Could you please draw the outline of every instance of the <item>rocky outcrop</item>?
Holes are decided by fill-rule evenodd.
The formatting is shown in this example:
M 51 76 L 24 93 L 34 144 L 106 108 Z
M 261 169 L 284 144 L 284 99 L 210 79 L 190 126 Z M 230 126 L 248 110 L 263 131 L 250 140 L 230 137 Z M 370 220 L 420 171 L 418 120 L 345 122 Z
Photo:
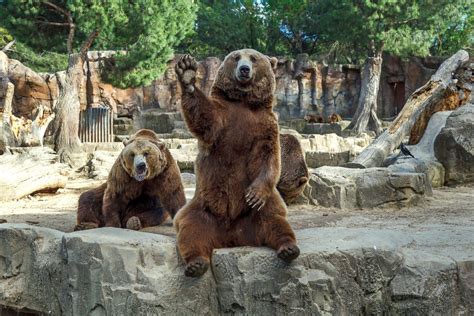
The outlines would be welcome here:
M 299 140 L 305 153 L 307 166 L 311 168 L 317 168 L 323 166 L 340 166 L 350 161 L 364 149 L 373 140 L 372 136 L 366 133 L 362 133 L 361 135 L 357 136 L 343 137 L 333 134 L 317 135 L 319 134 L 310 135 L 306 138 Z
M 335 112 L 344 117 L 351 117 L 355 111 L 360 88 L 360 69 L 353 65 L 326 65 L 316 61 L 306 60 L 301 68 L 298 60 L 280 58 L 276 72 L 276 109 L 282 120 L 301 118 L 308 112 L 318 112 L 327 116 Z M 176 111 L 180 105 L 180 93 L 174 70 L 174 61 L 170 61 L 169 66 L 161 78 L 157 78 L 150 86 L 124 89 L 120 89 L 103 82 L 100 77 L 105 61 L 111 58 L 115 52 L 111 51 L 90 51 L 84 67 L 84 76 L 79 91 L 81 108 L 106 106 L 111 109 L 119 116 L 133 117 L 136 113 L 149 109 L 160 109 L 164 111 Z M 381 81 L 379 117 L 391 117 L 400 110 L 392 105 L 403 106 L 405 100 L 413 91 L 424 83 L 437 68 L 437 62 L 414 58 L 407 62 L 387 56 L 384 60 L 384 68 Z M 57 75 L 36 73 L 16 60 L 10 60 L 7 77 L 15 84 L 14 115 L 31 119 L 36 108 L 40 105 L 44 106 L 46 113 L 50 112 L 58 97 L 59 91 Z M 221 61 L 213 56 L 199 62 L 197 74 L 197 84 L 205 93 L 209 93 Z
M 474 104 L 470 103 L 463 106 L 454 111 L 447 119 L 446 124 L 437 137 L 435 141 L 435 153 L 436 157 L 443 165 L 445 169 L 445 181 L 448 185 L 464 183 L 470 182 L 474 182 Z
M 409 314 L 418 315 L 435 314 L 446 315 L 474 313 L 473 290 L 474 259 L 472 255 L 474 239 L 473 227 L 427 226 L 421 228 L 384 229 L 366 228 L 310 228 L 296 231 L 301 251 L 300 257 L 289 265 L 277 258 L 274 251 L 266 248 L 247 247 L 215 250 L 212 259 L 212 268 L 203 277 L 196 279 L 184 277 L 183 264 L 177 255 L 174 239 L 166 236 L 108 228 L 69 233 L 19 224 L 1 224 L 0 229 L 0 274 L 0 305 L 55 315 L 175 315 L 270 314 L 274 315 Z
M 386 168 L 353 169 L 349 168 L 324 166 L 310 171 L 310 179 L 309 184 L 312 188 L 312 198 L 316 200 L 320 205 L 327 207 L 333 207 L 345 209 L 378 207 L 389 204 L 394 204 L 400 206 L 414 205 L 421 201 L 426 194 L 431 195 L 431 186 L 424 173 L 392 172 Z

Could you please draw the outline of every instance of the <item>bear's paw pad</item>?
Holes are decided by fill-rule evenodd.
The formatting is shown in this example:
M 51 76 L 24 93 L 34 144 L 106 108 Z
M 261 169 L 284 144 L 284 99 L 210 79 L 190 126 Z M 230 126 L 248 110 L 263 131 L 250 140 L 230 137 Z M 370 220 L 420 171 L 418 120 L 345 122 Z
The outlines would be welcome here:
M 132 218 L 129 218 L 126 224 L 126 228 L 132 230 L 138 230 L 142 229 L 142 225 L 140 220 L 138 217 L 134 216 L 130 217 Z
M 278 257 L 283 260 L 287 262 L 290 262 L 298 257 L 300 253 L 300 251 L 297 245 L 295 244 L 287 244 L 280 247 L 277 253 Z
M 205 258 L 199 257 L 198 257 L 187 264 L 185 268 L 185 275 L 189 277 L 197 277 L 201 276 L 208 270 L 209 266 L 209 262 L 204 259 Z

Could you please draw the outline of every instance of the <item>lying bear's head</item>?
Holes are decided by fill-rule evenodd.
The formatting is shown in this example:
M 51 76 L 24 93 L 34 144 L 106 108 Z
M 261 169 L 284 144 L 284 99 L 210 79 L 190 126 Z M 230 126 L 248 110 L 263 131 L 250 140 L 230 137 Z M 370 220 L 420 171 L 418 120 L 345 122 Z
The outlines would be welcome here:
M 271 58 L 252 49 L 242 49 L 231 53 L 227 55 L 220 67 L 213 87 L 213 92 L 221 93 L 231 100 L 238 100 L 248 102 L 252 104 L 265 104 L 271 107 L 273 95 L 275 88 L 275 76 L 274 72 L 277 62 L 277 58 Z
M 166 156 L 164 151 L 165 145 L 161 142 L 159 140 L 156 134 L 152 130 L 141 129 L 127 140 L 124 141 L 125 148 L 123 149 L 120 157 L 123 168 L 129 175 L 131 177 L 138 181 L 141 181 L 153 178 L 158 175 L 163 171 L 167 164 Z

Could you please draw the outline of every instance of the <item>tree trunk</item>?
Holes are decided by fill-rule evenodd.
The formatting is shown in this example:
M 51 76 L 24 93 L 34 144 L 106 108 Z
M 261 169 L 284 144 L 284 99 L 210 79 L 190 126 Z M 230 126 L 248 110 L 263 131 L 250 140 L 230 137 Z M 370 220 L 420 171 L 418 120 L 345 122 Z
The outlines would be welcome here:
M 75 54 L 70 54 L 68 60 L 68 67 L 65 76 L 61 73 L 56 73 L 60 87 L 60 94 L 55 108 L 56 118 L 55 127 L 54 148 L 60 155 L 62 161 L 69 161 L 69 154 L 81 151 L 81 143 L 78 135 L 79 125 L 79 115 L 80 109 L 79 96 L 78 92 L 83 75 L 83 66 L 87 56 L 87 52 L 93 41 L 98 35 L 98 31 L 93 31 L 83 44 L 79 53 Z
M 419 118 L 423 116 L 426 121 L 430 120 L 425 116 L 433 111 L 434 108 L 441 109 L 445 107 L 438 105 L 445 102 L 452 103 L 453 94 L 457 94 L 457 106 L 463 104 L 469 95 L 462 87 L 457 87 L 460 83 L 452 77 L 457 68 L 469 59 L 468 53 L 464 50 L 460 50 L 444 62 L 426 84 L 414 92 L 407 101 L 402 110 L 397 117 L 392 123 L 390 127 L 386 130 L 356 157 L 353 161 L 347 164 L 346 167 L 361 168 L 377 167 L 381 165 L 386 157 L 394 150 L 399 147 L 400 143 L 411 133 L 412 129 Z
M 14 148 L 14 154 L 0 156 L 0 174 L 3 174 L 0 178 L 0 201 L 7 200 L 18 199 L 36 192 L 53 192 L 60 188 L 64 188 L 67 181 L 66 171 L 67 173 L 67 165 L 57 163 L 57 157 L 51 149 L 46 147 L 38 147 L 34 148 Z
M 381 52 L 374 57 L 368 57 L 365 62 L 362 73 L 361 91 L 356 112 L 348 128 L 358 133 L 359 133 L 369 130 L 373 130 L 378 136 L 382 131 L 381 124 L 377 116 L 377 98 L 380 82 L 382 66 L 382 61 Z

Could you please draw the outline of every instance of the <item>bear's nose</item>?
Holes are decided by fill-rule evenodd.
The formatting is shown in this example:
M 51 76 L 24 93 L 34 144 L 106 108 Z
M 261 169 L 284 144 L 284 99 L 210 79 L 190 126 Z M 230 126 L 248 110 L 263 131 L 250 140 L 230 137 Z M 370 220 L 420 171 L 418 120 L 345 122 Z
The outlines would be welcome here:
M 137 164 L 136 168 L 139 173 L 144 172 L 146 169 L 146 163 L 144 162 L 139 162 L 141 163 Z
M 239 71 L 242 76 L 248 77 L 250 72 L 250 67 L 245 65 L 241 65 L 243 66 L 240 66 Z

